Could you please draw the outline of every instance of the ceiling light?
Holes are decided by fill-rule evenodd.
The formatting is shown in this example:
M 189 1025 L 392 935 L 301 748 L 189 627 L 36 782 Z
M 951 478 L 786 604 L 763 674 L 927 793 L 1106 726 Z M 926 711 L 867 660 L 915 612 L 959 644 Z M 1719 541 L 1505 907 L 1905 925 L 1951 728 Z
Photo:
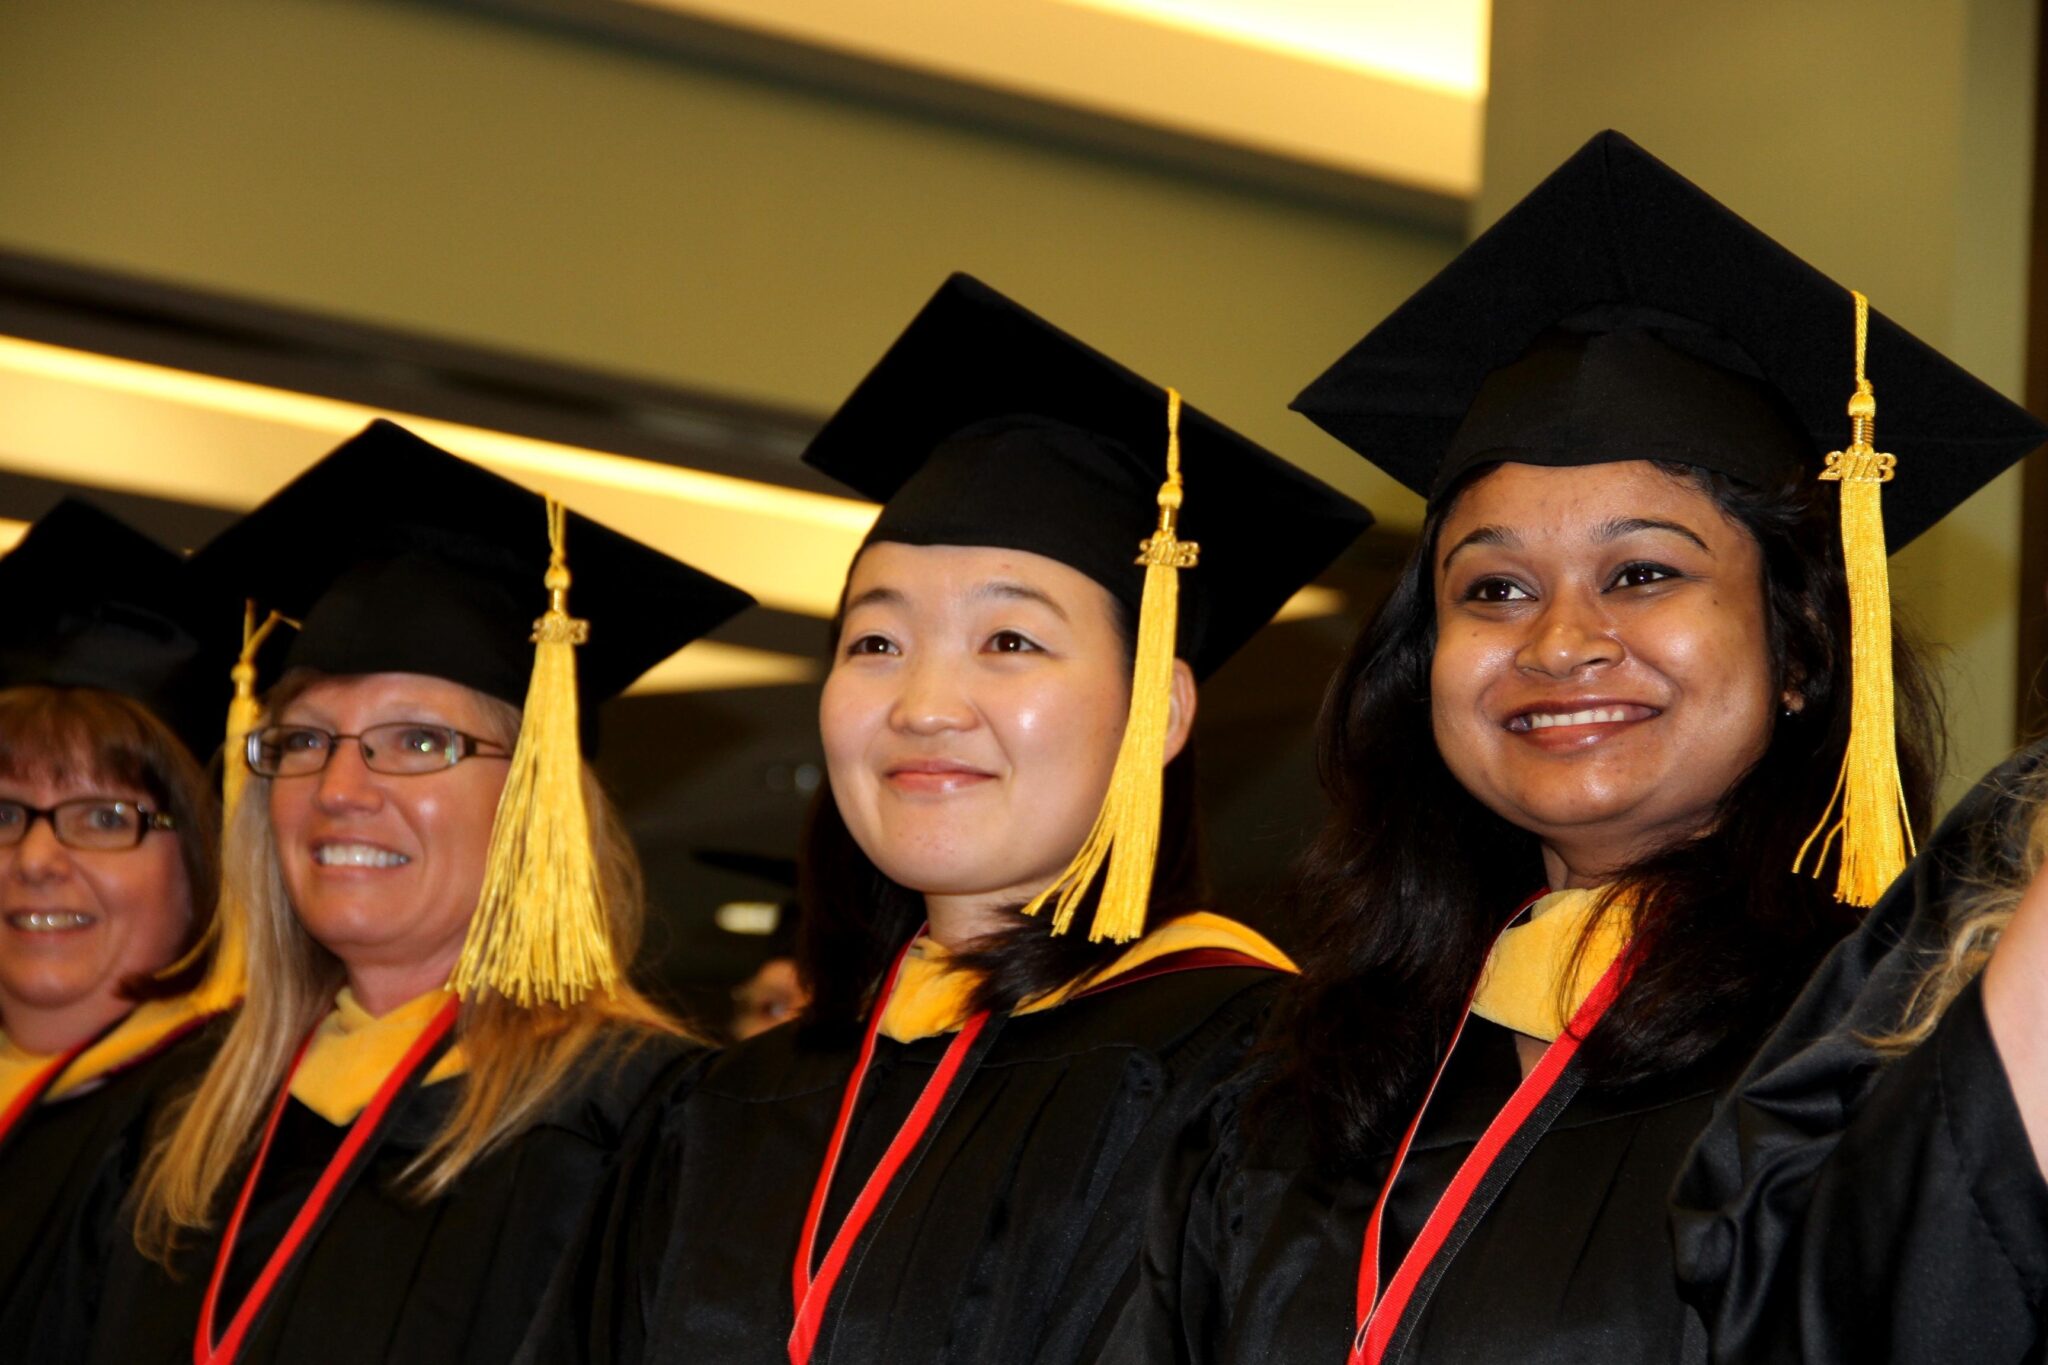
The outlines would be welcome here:
M 736 901 L 722 904 L 714 911 L 714 920 L 718 927 L 728 933 L 753 936 L 766 936 L 777 932 L 783 909 L 779 903 L 767 901 Z
M 1490 5 L 1485 0 L 1277 0 L 1063 0 L 1069 4 L 1118 13 L 1236 43 L 1240 43 L 1470 99 L 1483 98 L 1487 88 Z
M 698 640 L 649 671 L 628 689 L 628 695 L 689 691 L 728 690 L 753 687 L 799 685 L 817 682 L 821 667 L 816 661 L 795 655 L 734 645 L 712 640 Z
M 582 513 L 745 588 L 771 608 L 828 618 L 835 610 L 846 567 L 878 509 L 868 503 L 597 451 L 9 337 L 0 341 L 0 467 L 38 477 L 238 510 L 245 510 L 376 416 L 391 416 L 429 440 L 560 499 Z

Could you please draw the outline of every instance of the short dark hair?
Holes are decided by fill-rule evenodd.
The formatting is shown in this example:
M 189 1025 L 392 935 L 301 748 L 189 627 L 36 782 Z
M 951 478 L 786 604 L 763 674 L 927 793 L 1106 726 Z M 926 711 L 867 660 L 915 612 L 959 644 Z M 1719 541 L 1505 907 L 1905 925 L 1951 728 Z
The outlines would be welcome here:
M 179 971 L 164 976 L 145 971 L 122 982 L 122 995 L 137 1001 L 173 997 L 190 991 L 203 979 L 211 950 L 193 959 L 192 950 L 207 939 L 215 914 L 220 881 L 218 801 L 201 765 L 161 719 L 140 702 L 120 694 L 95 688 L 34 685 L 0 689 L 0 773 L 13 778 L 98 779 L 137 789 L 172 817 L 192 899 L 193 921 L 175 961 L 188 958 Z
M 1452 776 L 1433 740 L 1430 678 L 1436 635 L 1433 565 L 1440 528 L 1458 495 L 1492 467 L 1479 470 L 1428 516 L 1418 549 L 1333 679 L 1318 726 L 1319 762 L 1331 809 L 1288 898 L 1309 951 L 1262 1060 L 1271 1075 L 1260 1109 L 1312 1114 L 1311 1133 L 1325 1159 L 1357 1160 L 1400 1133 L 1427 1084 L 1503 918 L 1541 882 L 1539 841 L 1485 807 Z M 1628 988 L 1581 1049 L 1591 1085 L 1617 1089 L 1751 1042 L 1791 998 L 1826 948 L 1853 922 L 1855 912 L 1832 900 L 1832 882 L 1790 872 L 1798 848 L 1829 802 L 1849 736 L 1849 618 L 1834 488 L 1795 471 L 1765 489 L 1685 465 L 1658 466 L 1706 494 L 1760 546 L 1774 687 L 1803 695 L 1800 713 L 1776 721 L 1764 755 L 1725 794 L 1712 830 L 1646 856 L 1614 880 L 1636 915 L 1635 964 Z M 1940 768 L 1940 698 L 1918 648 L 1894 634 L 1898 751 L 1907 804 L 1917 826 L 1927 821 Z

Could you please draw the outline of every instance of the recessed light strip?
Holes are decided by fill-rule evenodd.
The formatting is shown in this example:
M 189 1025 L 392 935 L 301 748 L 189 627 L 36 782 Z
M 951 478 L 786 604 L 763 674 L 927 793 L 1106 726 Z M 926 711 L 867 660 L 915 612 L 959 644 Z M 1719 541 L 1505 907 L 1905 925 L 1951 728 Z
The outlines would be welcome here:
M 873 504 L 576 447 L 0 335 L 0 466 L 47 479 L 243 510 L 303 469 L 333 444 L 379 415 L 393 416 L 425 437 L 529 485 L 546 489 L 592 517 L 749 589 L 769 608 L 827 619 L 836 611 L 845 571 L 878 510 Z M 1312 585 L 1296 595 L 1278 615 L 1282 621 L 1337 614 L 1345 608 L 1342 593 Z M 0 550 L 10 548 L 21 532 L 0 522 Z

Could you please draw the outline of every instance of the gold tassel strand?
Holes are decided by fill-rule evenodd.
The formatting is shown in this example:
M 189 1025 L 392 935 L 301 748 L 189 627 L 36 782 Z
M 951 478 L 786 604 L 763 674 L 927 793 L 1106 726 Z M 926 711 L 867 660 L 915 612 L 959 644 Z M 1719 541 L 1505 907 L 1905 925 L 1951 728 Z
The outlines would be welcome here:
M 1106 862 L 1107 869 L 1089 936 L 1092 941 L 1127 942 L 1144 931 L 1159 840 L 1166 736 L 1171 714 L 1172 673 L 1176 647 L 1179 571 L 1198 564 L 1199 545 L 1177 539 L 1176 522 L 1183 498 L 1178 427 L 1181 404 L 1179 392 L 1168 388 L 1167 479 L 1158 492 L 1159 521 L 1155 534 L 1141 542 L 1136 562 L 1146 568 L 1138 621 L 1129 713 L 1105 799 L 1087 839 L 1066 870 L 1024 908 L 1035 915 L 1050 899 L 1053 903 L 1052 934 L 1066 933 L 1079 905 Z
M 545 581 L 550 595 L 550 609 L 534 624 L 535 662 L 518 738 L 494 822 L 483 888 L 450 988 L 465 999 L 487 989 L 527 1008 L 538 1004 L 573 1005 L 596 989 L 611 993 L 618 979 L 583 794 L 574 648 L 588 641 L 590 623 L 569 616 L 564 508 L 549 498 L 547 510 L 551 555 Z
M 279 624 L 297 628 L 297 622 L 271 611 L 259 627 L 256 621 L 256 603 L 245 600 L 242 646 L 231 672 L 233 691 L 227 713 L 222 761 L 222 832 L 224 845 L 247 780 L 246 739 L 263 721 L 263 709 L 257 697 L 257 655 Z M 223 881 L 211 927 L 205 937 L 184 958 L 159 972 L 160 977 L 174 976 L 211 947 L 213 955 L 206 977 L 193 992 L 211 1005 L 225 1008 L 243 997 L 247 978 L 247 927 L 243 913 Z
M 1874 445 L 1875 397 L 1865 373 L 1868 315 L 1867 298 L 1854 291 L 1856 391 L 1848 403 L 1852 439 L 1845 450 L 1828 454 L 1821 480 L 1840 482 L 1842 535 L 1851 619 L 1851 729 L 1843 767 L 1826 812 L 1801 848 L 1793 870 L 1800 871 L 1817 838 L 1813 875 L 1820 876 L 1831 845 L 1840 839 L 1836 900 L 1864 907 L 1873 906 L 1916 850 L 1897 759 L 1889 583 L 1880 491 L 1895 475 L 1896 457 L 1877 452 Z

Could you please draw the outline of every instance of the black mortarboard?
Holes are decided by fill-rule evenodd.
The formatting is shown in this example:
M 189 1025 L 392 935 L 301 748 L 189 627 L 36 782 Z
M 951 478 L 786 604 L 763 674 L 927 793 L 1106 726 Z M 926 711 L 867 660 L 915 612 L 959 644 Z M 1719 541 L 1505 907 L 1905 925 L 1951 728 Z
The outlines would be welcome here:
M 523 706 L 534 666 L 533 625 L 548 604 L 541 578 L 551 555 L 544 497 L 443 450 L 388 421 L 378 420 L 348 440 L 203 548 L 194 565 L 236 591 L 300 623 L 283 663 L 333 674 L 412 672 L 448 679 Z M 566 519 L 566 550 L 574 570 L 573 611 L 591 624 L 588 642 L 577 649 L 578 694 L 587 734 L 599 703 L 623 691 L 644 672 L 751 603 L 748 594 L 600 524 L 570 512 Z
M 1371 523 L 1368 511 L 976 280 L 959 273 L 949 278 L 815 438 L 804 459 L 884 505 L 867 541 L 1010 548 L 1040 554 L 1081 571 L 1130 607 L 1136 624 L 1129 713 L 1101 812 L 1067 870 L 1023 909 L 1051 908 L 1053 933 L 1065 932 L 1085 895 L 1100 882 L 1090 939 L 1128 939 L 1141 933 L 1149 910 L 1174 659 L 1185 659 L 1199 678 L 1211 674 Z
M 1890 597 L 1886 558 L 2048 437 L 2048 428 L 1753 227 L 1618 133 L 1598 134 L 1298 396 L 1293 406 L 1434 504 L 1476 469 L 1503 462 L 1572 467 L 1644 459 L 1691 464 L 1764 487 L 1803 470 L 1838 487 L 1849 630 L 1850 728 L 1838 789 L 1793 866 L 1839 854 L 1837 898 L 1867 907 L 1902 868 L 1912 843 L 1896 752 Z
M 88 503 L 67 498 L 38 520 L 0 564 L 0 688 L 34 684 L 102 689 L 143 702 L 203 760 L 219 745 L 235 649 L 236 613 L 232 597 L 207 595 L 187 572 L 183 557 Z
M 339 675 L 405 671 L 449 679 L 523 708 L 494 822 L 481 895 L 449 988 L 464 996 L 491 990 L 521 1005 L 576 1005 L 593 991 L 614 992 L 622 980 L 577 751 L 589 747 L 597 703 L 618 694 L 651 667 L 751 603 L 749 595 L 380 420 L 337 448 L 202 550 L 194 565 L 299 624 L 284 664 Z
M 1597 135 L 1301 393 L 1293 406 L 1386 472 L 1433 502 L 1475 467 L 1500 461 L 1573 466 L 1647 458 L 1709 467 L 1755 484 L 1788 461 L 1819 469 L 1824 455 L 1848 443 L 1854 309 L 1851 292 L 1785 249 L 1617 132 Z M 1869 311 L 1868 370 L 1882 404 L 1877 446 L 1899 457 L 1896 476 L 1882 494 L 1887 544 L 1897 550 L 2046 438 L 2048 427 L 1874 310 Z
M 951 276 L 813 440 L 805 461 L 885 506 L 867 541 L 993 546 L 1034 552 L 1079 569 L 1136 610 L 1144 579 L 1137 544 L 1153 529 L 1165 466 L 1167 393 L 968 275 Z M 1201 545 L 1200 565 L 1182 577 L 1179 655 L 1202 677 L 1213 672 L 1372 522 L 1367 510 L 1188 405 L 1179 416 L 1186 494 L 1178 534 Z

